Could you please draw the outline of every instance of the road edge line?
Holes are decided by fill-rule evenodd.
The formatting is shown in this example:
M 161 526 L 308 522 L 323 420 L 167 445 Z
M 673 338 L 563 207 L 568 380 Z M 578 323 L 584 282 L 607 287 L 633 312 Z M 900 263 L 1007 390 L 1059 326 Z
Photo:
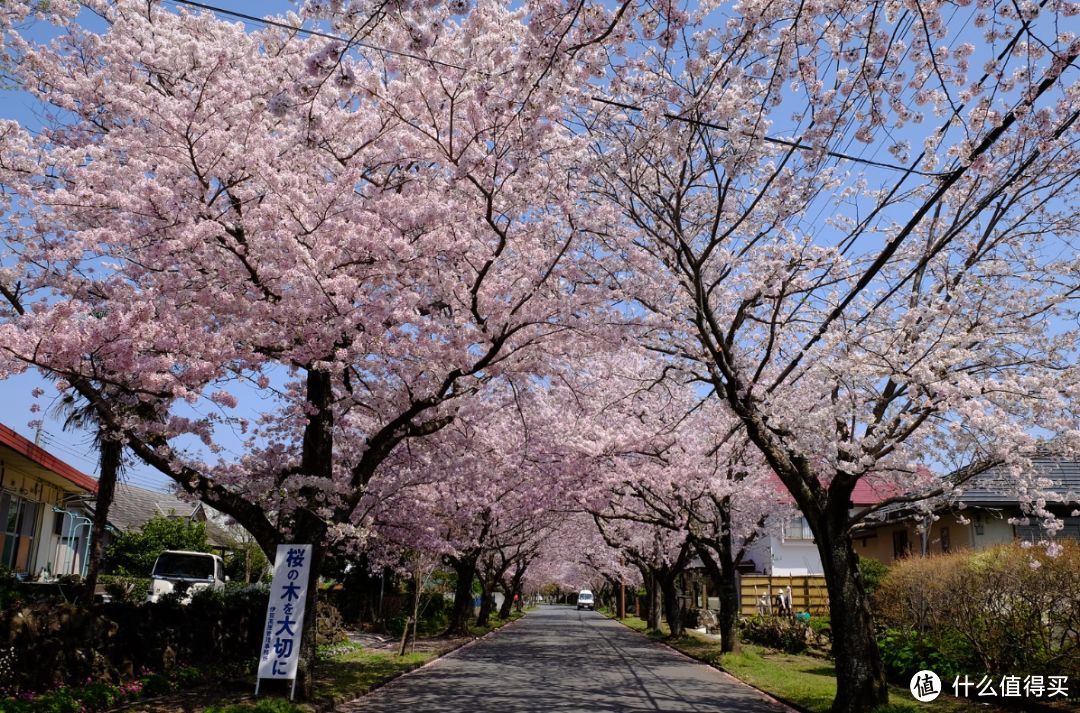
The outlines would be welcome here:
M 761 697 L 782 709 L 786 709 L 788 713 L 813 713 L 810 710 L 792 702 L 779 697 L 741 679 L 722 667 L 691 655 L 678 649 L 662 640 L 655 639 L 640 631 L 629 626 L 619 619 L 613 616 L 609 616 L 605 613 L 607 618 L 618 623 L 650 643 L 658 645 L 692 662 L 712 669 L 726 676 L 736 683 L 744 686 L 758 693 Z
M 328 707 L 318 709 L 320 713 L 333 710 L 340 706 L 356 703 L 378 692 L 382 691 L 393 684 L 424 669 L 434 665 L 451 655 L 461 651 L 493 635 L 510 627 L 526 618 L 532 612 L 525 612 L 521 617 L 509 621 L 483 634 L 455 646 L 445 651 L 428 661 L 414 668 L 402 672 L 374 684 L 364 693 L 353 698 L 330 703 Z

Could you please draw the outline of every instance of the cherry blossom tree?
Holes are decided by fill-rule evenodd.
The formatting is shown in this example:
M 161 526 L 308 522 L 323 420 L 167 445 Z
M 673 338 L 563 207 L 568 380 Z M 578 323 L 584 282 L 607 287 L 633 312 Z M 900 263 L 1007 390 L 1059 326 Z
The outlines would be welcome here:
M 46 126 L 35 134 L 11 121 L 0 126 L 0 182 L 10 215 L 3 237 L 7 253 L 1 276 L 3 374 L 38 367 L 87 400 L 131 452 L 248 529 L 269 554 L 282 541 L 313 542 L 316 575 L 326 542 L 355 537 L 356 510 L 385 463 L 396 460 L 407 443 L 439 433 L 491 385 L 545 372 L 545 353 L 572 353 L 609 297 L 593 276 L 598 258 L 588 244 L 610 215 L 580 201 L 590 159 L 584 140 L 559 123 L 560 99 L 589 70 L 571 60 L 549 62 L 542 25 L 526 26 L 524 14 L 494 2 L 432 28 L 439 41 L 416 44 L 406 19 L 384 22 L 369 36 L 388 51 L 362 53 L 348 43 L 271 27 L 252 32 L 203 12 L 171 11 L 157 2 L 87 2 L 106 27 L 98 33 L 80 25 L 73 1 L 36 7 L 60 31 L 57 39 L 41 44 L 20 30 L 29 13 L 3 10 L 3 47 L 16 83 L 39 99 Z M 155 418 L 112 407 L 114 391 L 147 406 Z M 242 433 L 244 456 L 232 457 L 221 446 L 227 432 Z
M 608 164 L 595 184 L 596 201 L 619 206 L 631 228 L 609 240 L 609 249 L 625 258 L 626 296 L 650 315 L 657 330 L 647 345 L 697 374 L 733 414 L 811 524 L 828 581 L 838 684 L 834 712 L 865 711 L 887 700 L 887 690 L 851 537 L 850 495 L 861 478 L 888 480 L 911 499 L 944 486 L 919 476 L 918 463 L 984 464 L 1010 459 L 1041 430 L 1077 446 L 1077 342 L 1077 118 L 1080 114 L 1076 63 L 1080 41 L 1064 28 L 1076 5 L 861 2 L 770 2 L 658 8 L 639 50 L 612 68 L 610 83 L 580 110 L 581 123 Z M 1016 487 L 1038 513 L 1041 489 L 1018 466 Z
M 581 395 L 594 388 L 588 399 L 604 420 L 593 440 L 604 445 L 593 454 L 592 467 L 595 473 L 580 497 L 607 542 L 640 568 L 649 593 L 651 614 L 658 589 L 675 637 L 681 630 L 681 614 L 675 589 L 680 576 L 694 555 L 700 558 L 719 596 L 722 650 L 734 651 L 739 604 L 736 569 L 767 525 L 782 522 L 790 513 L 790 499 L 758 452 L 746 441 L 741 424 L 704 389 L 694 374 L 676 370 L 670 360 L 628 354 L 621 361 L 607 354 L 601 379 L 576 387 Z

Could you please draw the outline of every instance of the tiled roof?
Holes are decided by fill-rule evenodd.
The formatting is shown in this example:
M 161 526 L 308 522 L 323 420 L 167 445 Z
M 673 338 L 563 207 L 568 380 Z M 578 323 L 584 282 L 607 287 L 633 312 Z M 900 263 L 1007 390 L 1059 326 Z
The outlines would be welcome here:
M 1007 465 L 999 464 L 990 467 L 969 479 L 965 479 L 967 468 L 957 470 L 944 477 L 953 482 L 963 481 L 961 486 L 962 492 L 953 503 L 942 503 L 937 506 L 952 509 L 962 506 L 987 507 L 1015 507 L 1021 504 L 1015 480 Z M 1035 477 L 1048 479 L 1052 485 L 1042 489 L 1051 494 L 1047 504 L 1052 507 L 1055 502 L 1064 504 L 1071 508 L 1080 505 L 1080 462 L 1077 458 L 1055 455 L 1052 451 L 1042 448 L 1029 457 Z M 917 507 L 909 503 L 898 503 L 883 508 L 875 514 L 875 519 L 894 519 L 907 517 Z
M 963 492 L 959 499 L 963 503 L 971 505 L 1004 504 L 1015 504 L 1019 501 L 1014 480 L 1007 466 L 999 465 L 990 468 L 968 481 L 962 486 Z M 1031 459 L 1034 475 L 1051 480 L 1054 484 L 1045 490 L 1059 495 L 1065 502 L 1080 502 L 1080 460 L 1060 458 L 1048 453 L 1041 453 Z
M 4 445 L 30 460 L 43 468 L 52 472 L 82 489 L 93 493 L 97 492 L 97 481 L 46 451 L 6 426 L 0 423 L 0 444 Z
M 184 501 L 170 493 L 151 491 L 122 482 L 117 484 L 114 498 L 109 510 L 109 523 L 122 532 L 140 528 L 144 524 L 155 517 L 162 516 L 166 517 L 173 516 L 189 518 L 199 509 L 201 504 Z M 231 539 L 221 527 L 207 519 L 206 526 L 208 540 L 215 545 L 227 545 Z

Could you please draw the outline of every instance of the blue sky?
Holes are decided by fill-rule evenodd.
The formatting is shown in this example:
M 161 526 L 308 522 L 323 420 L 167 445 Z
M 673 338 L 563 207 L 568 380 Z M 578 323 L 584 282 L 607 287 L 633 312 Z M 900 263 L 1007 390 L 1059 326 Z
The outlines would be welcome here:
M 62 414 L 56 414 L 53 405 L 56 401 L 57 390 L 34 371 L 0 381 L 0 422 L 39 444 L 59 458 L 89 475 L 97 476 L 97 457 L 92 445 L 92 435 L 87 431 L 64 431 Z M 0 91 L 0 119 L 12 119 L 32 130 L 41 126 L 41 119 L 37 112 L 35 100 L 24 91 Z M 285 0 L 235 1 L 225 0 L 212 0 L 211 4 L 226 9 L 253 15 L 282 14 L 296 8 L 296 4 Z M 171 482 L 155 470 L 132 458 L 125 477 L 126 482 L 137 486 L 160 490 L 167 489 Z M 33 389 L 41 388 L 46 393 L 36 400 L 32 395 Z M 29 423 L 38 419 L 45 421 L 40 429 L 32 428 Z M 239 450 L 237 442 L 222 444 L 234 451 Z M 36 402 L 41 408 L 41 413 L 32 413 L 31 408 Z M 91 16 L 86 22 L 101 22 Z

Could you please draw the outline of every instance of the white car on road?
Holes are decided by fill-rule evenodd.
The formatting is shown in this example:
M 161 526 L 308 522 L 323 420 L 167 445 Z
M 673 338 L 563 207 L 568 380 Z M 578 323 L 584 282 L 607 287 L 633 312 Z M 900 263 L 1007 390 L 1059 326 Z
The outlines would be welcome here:
M 577 609 L 580 610 L 585 609 L 594 610 L 594 596 L 592 592 L 588 590 L 580 590 L 577 600 Z

